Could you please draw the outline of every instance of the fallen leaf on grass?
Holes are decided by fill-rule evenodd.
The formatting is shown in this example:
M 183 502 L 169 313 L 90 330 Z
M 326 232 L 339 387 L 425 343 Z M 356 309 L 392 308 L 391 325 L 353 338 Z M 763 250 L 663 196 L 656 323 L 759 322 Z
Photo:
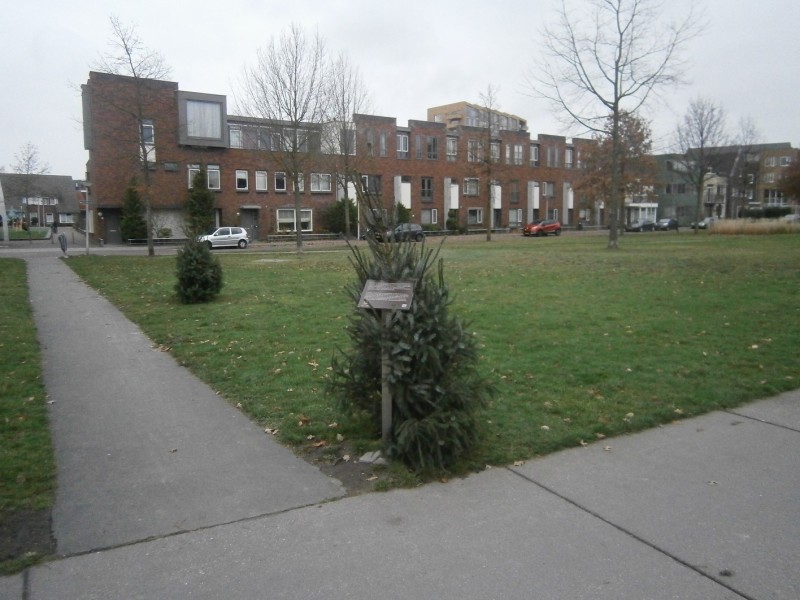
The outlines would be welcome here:
M 273 429 L 268 427 L 264 429 L 264 432 L 271 435 L 275 435 L 278 433 L 278 429 Z
M 312 447 L 317 448 L 325 447 L 327 444 L 328 443 L 324 440 L 321 440 L 317 442 L 313 444 L 312 443 Z
M 583 440 L 579 440 L 581 441 L 579 442 L 582 447 L 587 447 L 589 444 Z
M 612 447 L 607 445 L 608 446 L 603 446 L 603 450 L 606 451 L 611 451 L 612 449 Z
M 378 479 L 378 477 L 377 475 L 373 475 L 369 477 L 368 476 L 367 481 L 374 481 Z
M 524 465 L 524 461 L 520 460 L 513 462 L 513 466 L 518 467 L 522 466 Z

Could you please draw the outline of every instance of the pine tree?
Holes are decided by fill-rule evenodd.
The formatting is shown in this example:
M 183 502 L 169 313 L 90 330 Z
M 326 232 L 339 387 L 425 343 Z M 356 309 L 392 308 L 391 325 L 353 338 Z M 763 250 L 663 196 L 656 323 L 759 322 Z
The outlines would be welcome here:
M 212 301 L 220 293 L 223 283 L 222 268 L 217 258 L 213 256 L 207 245 L 191 238 L 177 253 L 177 279 L 176 290 L 179 300 L 185 304 L 203 303 Z
M 147 239 L 147 225 L 144 216 L 144 206 L 141 200 L 137 187 L 136 180 L 133 179 L 126 191 L 123 199 L 122 214 L 120 225 L 121 234 L 123 240 L 134 239 Z
M 406 242 L 379 242 L 368 236 L 368 251 L 351 246 L 353 264 L 358 276 L 347 290 L 355 306 L 367 280 L 415 282 L 414 298 L 409 311 L 395 311 L 387 321 L 381 311 L 359 309 L 352 317 L 347 329 L 351 344 L 350 350 L 334 357 L 328 391 L 338 399 L 341 408 L 353 411 L 369 411 L 380 431 L 382 378 L 381 359 L 383 351 L 387 351 L 391 362 L 389 381 L 392 397 L 392 433 L 389 454 L 416 469 L 448 469 L 465 457 L 478 439 L 477 414 L 494 392 L 493 384 L 480 375 L 477 365 L 479 357 L 475 339 L 461 320 L 449 314 L 451 301 L 448 288 L 444 281 L 442 260 L 438 258 L 439 251 L 427 250 L 424 243 Z M 391 227 L 394 223 L 381 223 L 381 227 Z
M 190 239 L 194 239 L 203 234 L 208 232 L 210 228 L 214 225 L 214 195 L 212 191 L 208 189 L 206 182 L 206 170 L 201 168 L 194 176 L 192 182 L 192 187 L 189 191 L 186 208 L 187 208 L 186 236 Z

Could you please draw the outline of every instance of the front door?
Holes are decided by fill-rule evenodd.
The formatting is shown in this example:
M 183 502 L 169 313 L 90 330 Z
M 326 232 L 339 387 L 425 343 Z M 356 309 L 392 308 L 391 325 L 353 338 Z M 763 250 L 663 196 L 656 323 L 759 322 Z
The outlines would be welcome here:
M 247 231 L 251 240 L 255 241 L 259 239 L 259 229 L 258 225 L 259 221 L 259 210 L 252 208 L 242 208 L 240 211 L 240 226 L 244 227 Z

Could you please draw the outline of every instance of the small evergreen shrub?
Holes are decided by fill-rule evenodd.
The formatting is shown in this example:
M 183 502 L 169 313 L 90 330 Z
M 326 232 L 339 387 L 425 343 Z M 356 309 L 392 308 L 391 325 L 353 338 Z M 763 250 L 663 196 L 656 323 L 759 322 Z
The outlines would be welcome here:
M 214 299 L 221 291 L 223 283 L 222 268 L 217 258 L 213 256 L 207 245 L 191 239 L 177 252 L 177 279 L 176 290 L 179 300 L 185 304 L 205 303 Z
M 123 198 L 122 211 L 122 216 L 120 224 L 121 235 L 123 240 L 134 239 L 143 239 L 147 238 L 147 225 L 144 215 L 145 209 L 136 186 L 136 182 L 134 178 L 130 183 Z
M 389 352 L 391 366 L 388 380 L 392 396 L 392 432 L 389 455 L 418 470 L 447 470 L 467 455 L 478 439 L 477 414 L 494 392 L 494 386 L 480 374 L 476 364 L 479 358 L 475 339 L 458 318 L 449 314 L 451 299 L 443 275 L 443 264 L 436 251 L 426 249 L 424 243 L 406 242 L 379 242 L 369 238 L 368 252 L 351 246 L 351 259 L 358 276 L 347 290 L 355 307 L 367 280 L 398 281 L 415 281 L 415 293 L 410 311 L 394 311 L 387 323 L 382 311 L 357 309 L 346 328 L 352 345 L 348 351 L 340 351 L 333 359 L 328 391 L 337 398 L 342 409 L 355 412 L 367 411 L 375 422 L 377 432 L 381 430 L 382 351 Z

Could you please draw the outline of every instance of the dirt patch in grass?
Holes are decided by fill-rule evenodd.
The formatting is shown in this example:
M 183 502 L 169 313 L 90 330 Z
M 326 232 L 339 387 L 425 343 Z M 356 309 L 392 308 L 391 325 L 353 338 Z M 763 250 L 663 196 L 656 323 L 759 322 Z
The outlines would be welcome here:
M 340 481 L 348 496 L 352 496 L 375 491 L 380 482 L 387 480 L 389 475 L 385 466 L 372 463 L 359 462 L 359 454 L 345 444 L 335 446 L 309 447 L 303 449 L 300 454 L 305 460 L 318 468 L 325 474 Z

